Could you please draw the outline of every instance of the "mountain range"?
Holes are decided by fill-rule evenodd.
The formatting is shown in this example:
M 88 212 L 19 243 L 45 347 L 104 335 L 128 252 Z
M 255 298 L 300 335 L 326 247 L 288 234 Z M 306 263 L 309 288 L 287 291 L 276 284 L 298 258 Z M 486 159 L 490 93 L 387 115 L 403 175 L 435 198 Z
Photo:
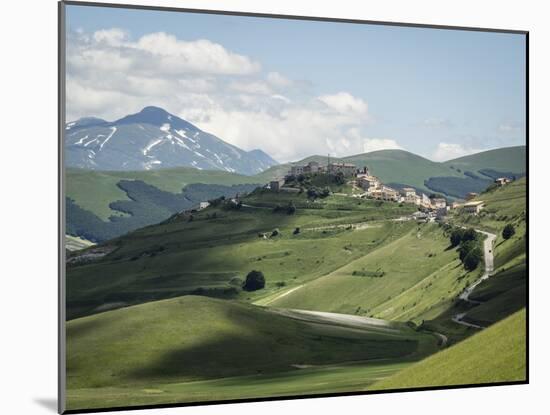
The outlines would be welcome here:
M 224 141 L 216 136 L 203 131 L 194 125 L 158 107 L 149 106 L 144 108 L 138 113 L 129 115 L 112 122 L 92 117 L 82 118 L 76 121 L 67 123 L 65 127 L 65 166 L 95 170 L 134 171 L 176 167 L 193 167 L 200 170 L 217 170 L 248 175 L 257 174 L 278 163 L 262 150 L 245 151 Z

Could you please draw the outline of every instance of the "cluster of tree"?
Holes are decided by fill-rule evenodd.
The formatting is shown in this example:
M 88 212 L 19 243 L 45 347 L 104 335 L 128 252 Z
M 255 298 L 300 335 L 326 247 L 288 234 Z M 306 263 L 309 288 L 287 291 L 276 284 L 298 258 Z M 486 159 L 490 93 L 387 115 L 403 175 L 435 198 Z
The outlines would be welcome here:
M 463 264 L 465 269 L 469 271 L 475 270 L 479 264 L 483 256 L 481 246 L 481 241 L 479 240 L 478 233 L 472 228 L 465 229 L 459 228 L 454 228 L 450 234 L 450 238 L 451 246 L 454 247 L 458 246 L 459 258 Z
M 265 279 L 264 274 L 260 271 L 253 270 L 247 274 L 246 279 L 242 286 L 243 290 L 248 291 L 254 291 L 265 288 Z
M 307 194 L 308 198 L 313 199 L 320 198 L 324 198 L 330 195 L 330 189 L 327 187 L 321 189 L 317 187 L 313 186 L 307 189 Z
M 282 206 L 278 204 L 274 207 L 273 212 L 276 213 L 281 213 L 283 212 L 289 215 L 295 214 L 296 212 L 296 208 L 293 202 L 291 201 L 290 201 L 287 206 Z

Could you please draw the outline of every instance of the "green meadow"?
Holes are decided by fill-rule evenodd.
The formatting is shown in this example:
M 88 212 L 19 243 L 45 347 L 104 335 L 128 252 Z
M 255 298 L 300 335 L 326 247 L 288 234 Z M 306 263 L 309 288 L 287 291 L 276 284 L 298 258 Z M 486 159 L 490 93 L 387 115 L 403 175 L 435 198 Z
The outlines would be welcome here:
M 438 339 L 431 334 L 418 332 L 403 323 L 386 323 L 378 321 L 334 321 L 323 316 L 310 315 L 197 296 L 186 296 L 173 299 L 153 302 L 103 313 L 67 322 L 67 363 L 69 409 L 106 405 L 105 400 L 97 400 L 91 391 L 98 390 L 113 394 L 116 405 L 132 405 L 145 396 L 162 401 L 184 402 L 205 399 L 224 399 L 230 396 L 253 397 L 302 392 L 311 393 L 332 390 L 329 383 L 323 387 L 314 380 L 330 380 L 340 384 L 340 390 L 357 385 L 358 379 L 373 381 L 429 354 L 438 349 Z M 348 379 L 347 366 L 355 375 Z M 334 364 L 337 372 L 331 371 Z
M 360 199 L 341 193 L 311 200 L 305 194 L 257 190 L 242 198 L 239 206 L 224 201 L 197 212 L 180 212 L 164 221 L 71 254 L 67 269 L 67 405 L 72 409 L 253 398 L 523 380 L 525 376 L 525 340 L 526 254 L 525 178 L 507 186 L 482 193 L 478 199 L 486 201 L 486 209 L 477 217 L 454 211 L 449 217 L 450 224 L 492 231 L 498 235 L 493 249 L 495 271 L 470 294 L 471 303 L 458 296 L 484 274 L 483 263 L 472 271 L 466 271 L 450 241 L 449 227 L 435 223 L 418 223 L 407 218 L 417 209 L 412 205 Z M 242 289 L 247 274 L 254 269 L 265 275 L 265 287 L 254 292 Z M 517 232 L 505 241 L 500 232 L 510 222 Z M 458 313 L 465 313 L 464 321 L 484 328 L 475 328 L 453 321 Z
M 522 381 L 526 381 L 526 310 L 521 310 L 482 332 L 475 335 L 458 344 L 437 353 L 416 364 L 412 365 L 400 372 L 369 387 L 369 390 L 394 389 L 475 384 Z

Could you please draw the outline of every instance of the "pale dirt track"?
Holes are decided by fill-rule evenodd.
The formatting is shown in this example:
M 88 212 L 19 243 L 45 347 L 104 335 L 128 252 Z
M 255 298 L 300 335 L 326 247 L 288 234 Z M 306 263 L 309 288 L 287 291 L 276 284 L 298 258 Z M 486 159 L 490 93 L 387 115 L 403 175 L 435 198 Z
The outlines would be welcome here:
M 488 237 L 484 240 L 484 258 L 485 266 L 483 275 L 477 280 L 469 286 L 459 295 L 459 299 L 474 304 L 480 304 L 480 301 L 471 300 L 469 297 L 477 286 L 485 280 L 489 278 L 494 270 L 494 263 L 493 244 L 496 238 L 496 235 L 491 233 L 479 230 L 476 231 Z M 467 313 L 458 313 L 451 319 L 457 323 L 469 327 L 482 329 L 485 327 L 463 321 L 463 320 Z

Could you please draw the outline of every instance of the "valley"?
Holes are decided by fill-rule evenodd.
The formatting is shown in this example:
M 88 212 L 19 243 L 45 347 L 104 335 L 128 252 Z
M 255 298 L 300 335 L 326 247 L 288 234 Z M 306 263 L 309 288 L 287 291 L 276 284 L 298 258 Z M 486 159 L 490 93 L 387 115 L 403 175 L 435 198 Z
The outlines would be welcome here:
M 517 180 L 502 188 L 491 189 L 477 196 L 487 204 L 479 215 L 468 215 L 459 209 L 449 214 L 446 223 L 419 221 L 412 216 L 418 209 L 412 204 L 353 197 L 351 188 L 337 186 L 329 196 L 312 198 L 305 192 L 281 192 L 259 188 L 239 198 L 239 203 L 221 198 L 200 211 L 182 211 L 155 225 L 147 226 L 70 255 L 74 262 L 67 265 L 68 405 L 70 409 L 89 407 L 287 396 L 450 384 L 484 383 L 525 377 L 525 338 L 521 331 L 526 289 L 525 203 L 526 179 Z M 495 232 L 494 271 L 472 290 L 467 290 L 488 271 L 482 263 L 473 270 L 465 269 L 449 239 L 453 226 Z M 510 326 L 517 335 L 498 346 L 509 365 L 507 371 L 499 372 L 499 361 L 481 377 L 471 368 L 444 379 L 429 374 L 442 358 L 454 369 L 470 359 L 467 368 L 482 365 L 484 349 L 474 353 L 472 349 L 488 335 L 495 343 Z M 254 269 L 265 275 L 265 287 L 252 291 L 243 289 L 246 277 Z M 103 249 L 106 254 L 89 260 L 78 261 L 90 249 Z M 508 239 L 502 239 L 502 229 L 512 223 L 517 232 Z M 463 324 L 453 319 L 461 313 Z

